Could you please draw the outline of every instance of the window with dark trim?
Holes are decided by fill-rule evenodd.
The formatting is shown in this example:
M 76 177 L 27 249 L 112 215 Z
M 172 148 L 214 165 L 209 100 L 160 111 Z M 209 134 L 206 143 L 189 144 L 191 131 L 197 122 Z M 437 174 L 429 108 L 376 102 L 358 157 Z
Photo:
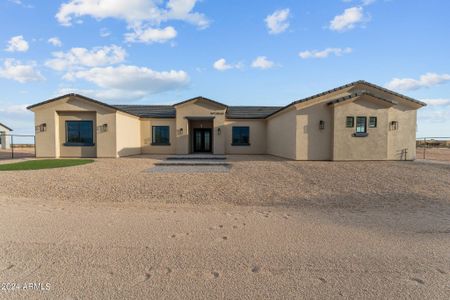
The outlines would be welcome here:
M 65 146 L 94 146 L 94 141 L 93 136 L 94 138 L 93 127 L 93 121 L 65 121 L 66 127 L 66 139 Z
M 232 145 L 241 146 L 243 146 L 250 145 L 249 140 L 249 127 L 232 127 Z
M 357 117 L 356 120 L 356 133 L 366 133 L 367 131 L 367 117 Z
M 152 126 L 152 145 L 170 145 L 170 127 L 168 126 Z
M 377 128 L 377 117 L 370 117 L 369 120 L 369 128 Z
M 350 116 L 346 117 L 346 127 L 349 128 L 353 128 L 354 126 L 354 118 L 353 116 Z

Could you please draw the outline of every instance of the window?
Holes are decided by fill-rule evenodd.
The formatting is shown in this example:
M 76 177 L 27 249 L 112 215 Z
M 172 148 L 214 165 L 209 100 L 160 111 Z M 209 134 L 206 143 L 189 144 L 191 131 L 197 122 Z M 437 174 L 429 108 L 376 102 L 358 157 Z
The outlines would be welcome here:
M 93 121 L 66 121 L 66 141 L 65 145 L 70 146 L 94 146 L 93 133 Z
M 232 145 L 250 145 L 249 142 L 249 127 L 233 127 L 232 130 Z
M 170 130 L 169 126 L 152 126 L 152 145 L 170 145 Z
M 356 124 L 356 133 L 365 133 L 367 132 L 366 128 L 367 118 L 365 117 L 357 117 Z
M 346 120 L 346 127 L 349 128 L 353 128 L 354 126 L 354 117 L 350 116 L 352 117 L 347 117 Z
M 369 128 L 376 128 L 377 126 L 377 117 L 370 117 L 369 120 Z

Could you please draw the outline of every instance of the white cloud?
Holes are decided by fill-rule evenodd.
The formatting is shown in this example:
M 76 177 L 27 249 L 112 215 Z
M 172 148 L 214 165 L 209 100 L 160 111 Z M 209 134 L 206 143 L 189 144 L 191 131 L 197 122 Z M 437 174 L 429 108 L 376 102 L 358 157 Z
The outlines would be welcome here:
M 178 35 L 176 31 L 173 27 L 169 26 L 167 28 L 161 29 L 148 28 L 146 29 L 137 28 L 134 32 L 125 34 L 125 40 L 128 42 L 139 42 L 148 44 L 153 43 L 164 43 L 174 38 Z
M 24 52 L 28 51 L 29 47 L 29 45 L 22 35 L 18 35 L 20 36 L 15 36 L 11 38 L 8 42 L 8 45 L 6 49 L 5 50 L 9 52 Z
M 288 29 L 290 25 L 288 21 L 288 19 L 290 15 L 290 11 L 287 7 L 287 9 L 276 10 L 275 12 L 265 18 L 266 25 L 268 29 L 270 34 L 278 34 L 283 32 Z
M 436 99 L 423 99 L 422 101 L 426 103 L 430 106 L 450 106 L 450 99 L 445 99 L 440 98 Z
M 164 15 L 163 19 L 168 20 L 172 19 L 175 20 L 182 20 L 190 23 L 195 25 L 200 28 L 203 29 L 208 27 L 210 22 L 203 14 L 195 12 L 193 10 L 198 0 L 169 0 L 167 4 L 167 10 Z
M 418 79 L 406 78 L 393 78 L 390 82 L 386 84 L 386 88 L 394 90 L 405 91 L 416 90 L 422 88 L 427 88 L 448 82 L 450 79 L 450 74 L 445 74 L 427 73 L 423 75 Z
M 340 15 L 335 16 L 333 20 L 330 21 L 329 29 L 336 31 L 341 32 L 352 29 L 358 24 L 362 24 L 368 21 L 368 18 L 364 15 L 364 11 L 363 7 L 352 7 L 347 9 Z
M 162 22 L 172 20 L 179 20 L 194 24 L 200 28 L 205 28 L 209 26 L 209 21 L 202 13 L 192 12 L 198 0 L 170 0 L 166 2 L 158 0 L 134 0 L 124 1 L 102 0 L 70 0 L 66 3 L 62 4 L 56 16 L 56 18 L 61 25 L 68 26 L 72 25 L 74 19 L 84 16 L 90 16 L 99 20 L 107 18 L 113 18 L 125 20 L 131 28 L 144 23 L 149 23 L 154 25 L 158 25 Z M 167 3 L 164 7 L 163 3 Z
M 134 98 L 141 98 L 150 94 L 154 94 L 181 88 L 187 85 L 189 81 L 189 77 L 187 73 L 183 71 L 175 71 L 175 70 L 159 72 L 146 67 L 141 67 L 129 65 L 122 65 L 115 67 L 97 67 L 86 70 L 71 72 L 67 73 L 63 78 L 73 81 L 79 79 L 92 83 L 105 90 L 96 91 L 96 93 L 102 93 L 105 98 L 111 99 L 113 94 L 122 97 L 126 94 L 130 93 L 129 97 Z M 106 97 L 107 93 L 111 96 Z
M 341 56 L 345 54 L 348 54 L 352 52 L 352 48 L 329 48 L 320 51 L 316 50 L 307 50 L 299 53 L 299 55 L 302 59 L 315 58 L 326 58 L 330 56 L 330 55 Z
M 450 99 L 427 99 L 422 101 L 427 102 L 428 106 L 419 110 L 418 113 L 418 119 L 421 121 L 425 121 L 431 123 L 449 122 L 450 118 Z
M 123 48 L 115 45 L 110 45 L 112 46 L 96 47 L 90 50 L 85 48 L 73 48 L 67 52 L 53 52 L 52 54 L 54 58 L 47 61 L 46 66 L 55 70 L 60 71 L 73 68 L 102 66 L 120 63 L 124 61 L 127 54 Z
M 222 58 L 221 58 L 214 62 L 213 66 L 216 70 L 221 71 L 225 71 L 231 69 L 239 69 L 243 67 L 242 63 L 230 64 L 227 63 L 226 59 Z
M 28 104 L 13 104 L 11 105 L 4 105 L 0 107 L 0 113 L 11 114 L 25 114 L 29 112 L 26 108 L 30 105 Z
M 48 38 L 48 43 L 49 43 L 54 46 L 57 47 L 61 47 L 62 45 L 62 44 L 61 40 L 57 37 L 53 37 L 49 39 Z
M 252 63 L 252 67 L 254 68 L 265 69 L 269 69 L 273 67 L 274 67 L 275 63 L 272 61 L 268 60 L 266 56 L 258 56 Z
M 26 83 L 34 81 L 40 81 L 45 79 L 42 75 L 36 68 L 36 62 L 31 62 L 27 64 L 21 62 L 17 60 L 11 59 L 5 59 L 3 67 L 0 67 L 0 77 L 3 78 L 17 81 L 21 83 Z

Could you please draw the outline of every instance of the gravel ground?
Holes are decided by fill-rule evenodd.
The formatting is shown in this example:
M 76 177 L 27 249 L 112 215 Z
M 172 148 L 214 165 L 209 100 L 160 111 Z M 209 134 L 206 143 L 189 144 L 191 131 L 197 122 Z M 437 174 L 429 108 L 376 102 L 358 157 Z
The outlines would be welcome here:
M 269 156 L 230 156 L 228 160 L 232 165 L 229 173 L 199 173 L 152 173 L 148 172 L 161 157 L 140 157 L 116 159 L 98 159 L 92 164 L 69 168 L 33 171 L 7 172 L 0 172 L 0 181 L 6 189 L 2 194 L 14 197 L 39 198 L 51 198 L 81 202 L 126 202 L 212 204 L 221 203 L 243 205 L 287 205 L 297 207 L 311 206 L 330 209 L 341 208 L 355 209 L 372 208 L 388 208 L 406 210 L 420 209 L 425 205 L 445 206 L 449 204 L 448 197 L 450 190 L 450 166 L 408 162 L 300 162 L 283 160 Z
M 0 298 L 57 299 L 120 299 L 189 298 L 212 299 L 235 298 L 260 299 L 336 298 L 371 299 L 450 299 L 450 165 L 413 162 L 294 162 L 267 156 L 229 156 L 232 168 L 226 173 L 148 173 L 160 156 L 142 156 L 122 159 L 99 159 L 92 164 L 62 169 L 13 172 L 0 172 L 0 282 L 38 282 L 51 284 L 50 291 L 0 292 Z

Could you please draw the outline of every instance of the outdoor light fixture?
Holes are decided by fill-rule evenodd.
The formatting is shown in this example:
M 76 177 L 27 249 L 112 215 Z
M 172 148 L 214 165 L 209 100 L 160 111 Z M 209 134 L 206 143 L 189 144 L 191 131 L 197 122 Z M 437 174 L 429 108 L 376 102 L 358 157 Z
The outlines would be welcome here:
M 398 130 L 398 121 L 391 121 L 390 124 L 390 130 Z
M 325 122 L 322 120 L 320 120 L 319 125 L 319 129 L 321 129 L 321 130 L 325 129 Z
M 47 127 L 46 123 L 43 123 L 35 127 L 35 131 L 38 132 L 45 132 Z
M 106 124 L 101 124 L 103 125 L 99 126 L 99 131 L 102 132 L 107 132 L 108 130 L 108 124 L 104 123 Z
M 221 135 L 221 128 L 218 128 L 218 135 Z
M 183 133 L 183 128 L 180 128 L 179 130 L 179 134 L 182 135 Z

